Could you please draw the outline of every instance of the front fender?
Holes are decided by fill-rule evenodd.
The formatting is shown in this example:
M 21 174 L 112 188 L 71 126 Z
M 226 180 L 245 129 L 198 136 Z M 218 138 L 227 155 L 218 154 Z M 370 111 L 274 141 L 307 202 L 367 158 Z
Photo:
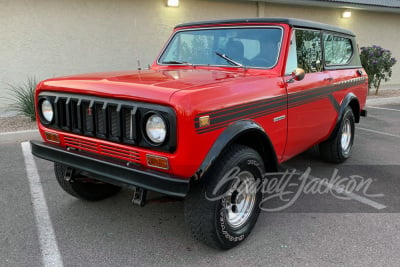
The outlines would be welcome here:
M 277 159 L 276 154 L 269 137 L 262 127 L 254 121 L 248 120 L 242 120 L 234 123 L 227 127 L 219 136 L 209 151 L 196 173 L 198 179 L 202 178 L 207 171 L 229 145 L 236 142 L 250 146 L 258 152 L 264 160 L 269 170 L 273 170 L 277 168 Z

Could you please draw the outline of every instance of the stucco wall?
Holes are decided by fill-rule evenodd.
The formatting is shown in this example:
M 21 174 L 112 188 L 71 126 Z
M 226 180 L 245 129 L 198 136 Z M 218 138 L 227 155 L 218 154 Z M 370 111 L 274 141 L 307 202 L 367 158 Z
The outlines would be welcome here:
M 400 59 L 400 36 L 396 28 L 400 23 L 400 14 L 376 13 L 355 10 L 351 19 L 345 20 L 340 18 L 340 9 L 334 9 L 305 7 L 295 8 L 287 5 L 263 4 L 259 10 L 256 2 L 196 0 L 181 0 L 180 8 L 166 8 L 163 0 L 4 0 L 0 1 L 0 116 L 7 114 L 8 101 L 3 98 L 7 95 L 7 83 L 22 84 L 30 75 L 42 79 L 71 74 L 115 70 L 137 69 L 137 59 L 143 68 L 152 62 L 169 36 L 174 25 L 183 22 L 198 20 L 249 17 L 255 17 L 259 14 L 263 16 L 277 16 L 301 18 L 315 20 L 348 28 L 356 32 L 361 46 L 379 44 L 393 51 L 396 58 Z M 395 69 L 394 76 L 390 82 L 393 86 L 400 83 L 400 62 Z
M 6 115 L 8 101 L 3 98 L 7 93 L 7 83 L 17 84 L 22 83 L 31 75 L 41 79 L 72 74 L 116 70 L 137 69 L 137 60 L 141 61 L 142 68 L 153 62 L 176 24 L 196 20 L 237 17 L 254 17 L 257 13 L 257 3 L 251 3 L 211 1 L 183 0 L 179 8 L 167 8 L 162 0 L 11 0 L 0 0 L 0 115 Z

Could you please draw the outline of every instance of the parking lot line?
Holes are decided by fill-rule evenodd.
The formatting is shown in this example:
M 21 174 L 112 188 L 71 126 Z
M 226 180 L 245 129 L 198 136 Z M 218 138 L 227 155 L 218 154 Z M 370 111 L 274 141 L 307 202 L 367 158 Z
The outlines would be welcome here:
M 356 129 L 357 129 L 370 132 L 383 135 L 399 138 L 400 138 L 400 135 L 396 135 L 396 134 L 389 133 L 373 130 L 360 127 L 356 127 Z
M 370 199 L 352 192 L 348 192 L 344 190 L 343 190 L 338 186 L 334 184 L 330 183 L 323 179 L 309 174 L 307 176 L 308 179 L 317 181 L 320 184 L 330 189 L 330 190 L 334 190 L 354 200 L 379 210 L 385 209 L 387 206 L 384 205 L 374 201 Z M 281 166 L 285 168 L 287 170 L 294 170 L 291 167 L 285 164 L 281 164 Z M 300 176 L 304 175 L 304 173 L 300 171 L 300 172 L 297 171 L 294 173 Z
M 63 266 L 61 255 L 59 251 L 56 239 L 55 234 L 49 214 L 48 209 L 40 179 L 34 159 L 31 153 L 30 142 L 23 142 L 21 145 L 24 158 L 28 182 L 31 194 L 31 198 L 37 227 L 43 263 L 44 266 Z
M 395 111 L 400 112 L 400 110 L 398 109 L 387 108 L 372 106 L 367 106 L 367 108 L 379 109 L 384 110 Z
M 367 198 L 363 196 L 361 196 L 352 192 L 347 192 L 342 190 L 343 192 L 341 193 L 351 198 L 352 199 L 364 204 L 372 207 L 378 210 L 380 210 L 385 208 L 388 207 L 384 205 Z M 342 189 L 335 185 L 325 181 L 321 179 L 320 183 L 324 185 L 330 189 L 333 190 L 340 191 L 338 190 Z

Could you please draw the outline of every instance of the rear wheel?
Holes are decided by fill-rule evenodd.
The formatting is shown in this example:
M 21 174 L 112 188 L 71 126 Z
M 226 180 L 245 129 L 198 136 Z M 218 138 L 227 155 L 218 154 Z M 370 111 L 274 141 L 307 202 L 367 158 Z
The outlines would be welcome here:
M 222 249 L 228 249 L 234 247 L 247 238 L 255 224 L 260 213 L 260 209 L 259 205 L 262 198 L 262 194 L 257 188 L 257 182 L 261 182 L 261 178 L 264 172 L 264 167 L 262 159 L 256 151 L 248 147 L 240 145 L 234 145 L 225 151 L 225 152 L 208 172 L 201 182 L 194 184 L 185 201 L 185 219 L 190 226 L 194 237 L 212 247 Z
M 343 162 L 350 157 L 354 139 L 355 127 L 355 121 L 353 112 L 351 108 L 347 107 L 344 112 L 342 119 L 340 122 L 339 127 L 335 135 L 328 140 L 323 142 L 319 145 L 320 153 L 323 159 L 329 162 L 338 163 Z
M 80 199 L 91 201 L 95 201 L 104 199 L 114 195 L 120 191 L 120 187 L 98 181 L 89 177 L 75 177 L 78 175 L 76 170 L 72 169 L 68 170 L 68 166 L 58 163 L 54 163 L 54 169 L 57 180 L 63 190 L 73 196 Z M 70 175 L 68 175 L 72 177 L 69 180 L 65 179 L 67 171 L 71 171 Z

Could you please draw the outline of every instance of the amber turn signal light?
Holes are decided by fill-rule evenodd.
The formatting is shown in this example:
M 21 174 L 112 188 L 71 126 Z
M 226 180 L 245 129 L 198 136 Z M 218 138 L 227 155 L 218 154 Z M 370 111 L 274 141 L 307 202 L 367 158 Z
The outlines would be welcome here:
M 168 159 L 167 158 L 153 155 L 146 155 L 147 163 L 147 165 L 153 167 L 163 169 L 169 169 Z
M 45 132 L 45 136 L 47 140 L 47 141 L 55 143 L 60 143 L 60 140 L 58 134 L 49 132 Z

